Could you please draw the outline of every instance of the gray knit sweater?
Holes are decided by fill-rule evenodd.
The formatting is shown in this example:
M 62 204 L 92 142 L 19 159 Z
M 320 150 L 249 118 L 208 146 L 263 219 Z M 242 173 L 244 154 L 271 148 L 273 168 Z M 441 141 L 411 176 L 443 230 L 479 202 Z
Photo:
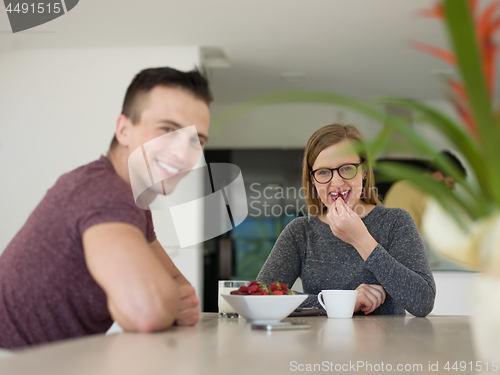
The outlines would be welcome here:
M 304 292 L 310 295 L 301 307 L 320 307 L 316 296 L 321 290 L 332 289 L 354 290 L 361 284 L 378 284 L 383 286 L 387 295 L 384 303 L 371 314 L 404 314 L 406 310 L 416 316 L 426 316 L 433 308 L 435 296 L 435 284 L 421 237 L 412 218 L 408 212 L 399 208 L 389 208 L 377 206 L 362 219 L 368 230 L 378 244 L 365 262 L 355 248 L 339 239 L 332 233 L 330 227 L 315 216 L 301 217 L 294 220 L 283 230 L 256 280 L 268 283 L 279 281 L 290 286 L 301 276 Z

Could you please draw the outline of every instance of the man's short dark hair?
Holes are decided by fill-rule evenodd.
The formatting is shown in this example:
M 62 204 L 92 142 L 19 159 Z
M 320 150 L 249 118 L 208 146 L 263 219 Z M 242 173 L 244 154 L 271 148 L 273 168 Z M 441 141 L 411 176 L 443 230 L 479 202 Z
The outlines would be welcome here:
M 128 88 L 125 97 L 121 113 L 130 119 L 133 124 L 137 124 L 140 120 L 143 109 L 142 105 L 145 96 L 155 87 L 160 86 L 183 89 L 192 94 L 194 97 L 203 101 L 208 105 L 212 102 L 213 98 L 209 88 L 208 79 L 197 69 L 186 72 L 167 67 L 161 67 L 159 68 L 151 68 L 143 70 L 135 76 Z M 115 135 L 111 143 L 110 149 L 114 148 L 118 143 Z
M 443 156 L 450 162 L 454 165 L 461 175 L 465 178 L 467 175 L 465 167 L 463 165 L 457 157 L 449 151 L 445 150 L 440 152 L 439 155 Z M 430 167 L 429 165 L 429 170 L 432 172 L 440 171 L 443 175 L 447 175 L 439 169 L 434 163 L 431 163 Z

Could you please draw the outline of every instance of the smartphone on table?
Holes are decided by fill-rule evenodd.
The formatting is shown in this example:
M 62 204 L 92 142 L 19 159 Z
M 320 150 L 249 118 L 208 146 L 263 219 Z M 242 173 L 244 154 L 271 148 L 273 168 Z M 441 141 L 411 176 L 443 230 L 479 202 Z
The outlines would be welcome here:
M 275 323 L 267 323 L 260 324 L 256 323 L 252 324 L 252 329 L 255 330 L 278 331 L 279 330 L 294 330 L 309 329 L 311 325 L 302 323 L 282 322 L 277 322 Z

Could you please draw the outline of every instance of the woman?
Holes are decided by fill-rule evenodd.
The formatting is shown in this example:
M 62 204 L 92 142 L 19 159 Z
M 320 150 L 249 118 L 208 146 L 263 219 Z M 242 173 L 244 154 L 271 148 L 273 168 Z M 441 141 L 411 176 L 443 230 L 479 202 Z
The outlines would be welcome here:
M 396 208 L 389 209 L 382 206 L 376 195 L 373 172 L 367 159 L 360 157 L 358 145 L 365 141 L 353 125 L 332 124 L 321 128 L 312 135 L 307 144 L 303 164 L 303 185 L 306 191 L 306 201 L 310 216 L 294 219 L 282 232 L 256 280 L 268 283 L 279 281 L 290 286 L 301 276 L 304 292 L 311 295 L 301 306 L 319 307 L 316 295 L 323 289 L 357 289 L 358 295 L 355 312 L 367 314 L 404 314 L 406 310 L 416 316 L 425 316 L 432 310 L 435 296 L 435 285 L 422 240 L 412 218 L 406 211 Z

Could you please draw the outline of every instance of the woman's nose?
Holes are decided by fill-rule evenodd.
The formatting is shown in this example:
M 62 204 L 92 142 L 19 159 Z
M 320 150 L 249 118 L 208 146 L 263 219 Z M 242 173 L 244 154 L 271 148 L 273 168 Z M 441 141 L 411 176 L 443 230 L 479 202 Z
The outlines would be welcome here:
M 333 171 L 332 179 L 330 182 L 331 185 L 336 186 L 342 186 L 344 182 L 344 181 L 340 175 L 339 174 L 337 170 Z

